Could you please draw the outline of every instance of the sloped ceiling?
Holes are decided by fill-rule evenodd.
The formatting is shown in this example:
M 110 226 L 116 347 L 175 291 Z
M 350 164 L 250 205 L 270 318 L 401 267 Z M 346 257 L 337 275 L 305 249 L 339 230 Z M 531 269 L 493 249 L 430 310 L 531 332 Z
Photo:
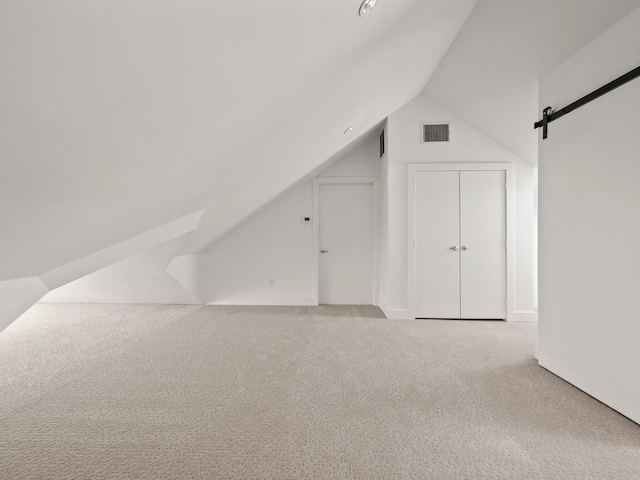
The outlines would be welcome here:
M 357 15 L 360 0 L 289 1 L 238 0 L 114 0 L 76 1 L 4 0 L 0 2 L 0 242 L 0 280 L 38 275 L 188 214 L 206 209 L 200 226 L 185 245 L 183 254 L 203 251 L 230 228 L 420 92 L 474 6 L 476 0 L 380 0 L 376 9 L 363 19 Z M 342 135 L 347 126 L 354 126 L 351 136 Z
M 640 4 L 640 0 L 481 0 L 431 0 L 379 0 L 376 9 L 363 19 L 357 15 L 360 0 L 291 1 L 287 0 L 92 0 L 0 0 L 0 281 L 41 275 L 204 209 L 203 217 L 178 254 L 205 252 L 222 235 L 425 89 L 426 94 L 524 159 L 536 163 L 536 134 L 530 125 L 537 117 L 537 78 Z M 347 126 L 354 126 L 351 135 L 342 135 Z
M 533 123 L 542 117 L 538 109 L 538 79 L 568 58 L 579 49 L 640 5 L 640 0 L 480 0 L 426 87 L 424 93 L 509 149 L 517 155 L 533 164 L 537 164 L 537 149 L 538 133 L 533 130 Z M 565 105 L 551 105 L 557 109 Z

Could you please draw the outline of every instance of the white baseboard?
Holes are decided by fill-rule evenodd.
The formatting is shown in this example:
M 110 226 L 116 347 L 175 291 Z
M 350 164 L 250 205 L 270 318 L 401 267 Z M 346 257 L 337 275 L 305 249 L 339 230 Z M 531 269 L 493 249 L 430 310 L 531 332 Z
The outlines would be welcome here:
M 512 312 L 509 318 L 509 321 L 520 322 L 538 322 L 538 311 L 516 311 Z
M 388 319 L 397 320 L 411 320 L 415 319 L 413 312 L 408 309 L 395 309 L 389 308 L 383 299 L 378 299 L 378 305 Z M 509 316 L 509 321 L 516 322 L 538 322 L 538 311 L 517 311 L 511 313 Z
M 378 306 L 383 312 L 388 319 L 393 320 L 402 320 L 413 319 L 411 316 L 411 312 L 406 309 L 390 309 L 382 299 L 378 299 Z
M 209 298 L 206 303 L 208 305 L 248 305 L 271 306 L 314 306 L 318 305 L 317 301 L 312 297 L 255 297 L 231 296 L 218 296 Z

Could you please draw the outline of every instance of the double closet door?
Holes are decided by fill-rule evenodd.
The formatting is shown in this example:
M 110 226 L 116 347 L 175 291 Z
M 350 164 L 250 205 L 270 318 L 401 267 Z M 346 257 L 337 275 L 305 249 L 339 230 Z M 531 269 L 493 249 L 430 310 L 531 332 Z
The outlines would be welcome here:
M 505 171 L 421 171 L 415 173 L 415 254 L 416 318 L 506 319 L 506 206 Z

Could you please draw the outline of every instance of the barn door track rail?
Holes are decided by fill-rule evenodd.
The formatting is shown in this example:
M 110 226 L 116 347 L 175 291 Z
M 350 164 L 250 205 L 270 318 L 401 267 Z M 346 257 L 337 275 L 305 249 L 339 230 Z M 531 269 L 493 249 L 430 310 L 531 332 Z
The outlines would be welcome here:
M 551 106 L 545 107 L 542 113 L 542 120 L 535 122 L 534 129 L 543 127 L 543 139 L 546 139 L 548 135 L 548 124 L 564 116 L 598 98 L 627 83 L 636 78 L 640 77 L 640 67 L 638 67 L 603 86 L 563 108 L 554 112 Z

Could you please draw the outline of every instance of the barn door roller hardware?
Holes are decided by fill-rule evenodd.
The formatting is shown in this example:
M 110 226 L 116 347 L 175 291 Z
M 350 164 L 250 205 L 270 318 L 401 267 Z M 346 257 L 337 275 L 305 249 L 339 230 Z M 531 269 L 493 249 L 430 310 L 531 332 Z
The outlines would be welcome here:
M 640 77 L 640 67 L 638 67 L 625 74 L 585 96 L 565 107 L 555 112 L 552 109 L 552 107 L 546 107 L 543 111 L 543 115 L 542 119 L 534 124 L 534 129 L 543 127 L 543 139 L 547 139 L 548 129 L 548 124 L 577 109 L 634 79 Z

